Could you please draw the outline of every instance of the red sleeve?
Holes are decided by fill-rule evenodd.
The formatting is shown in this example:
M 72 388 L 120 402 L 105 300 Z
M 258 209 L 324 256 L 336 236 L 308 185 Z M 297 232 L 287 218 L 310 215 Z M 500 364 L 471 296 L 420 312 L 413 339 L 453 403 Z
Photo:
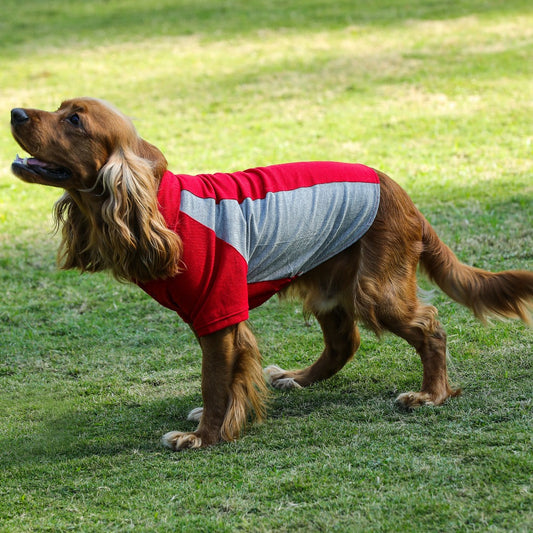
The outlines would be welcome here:
M 161 304 L 177 312 L 185 322 L 189 323 L 198 336 L 203 336 L 221 329 L 248 319 L 247 264 L 243 257 L 232 247 L 217 237 L 214 232 L 186 215 L 181 214 L 178 232 L 184 241 L 182 261 L 182 271 L 175 277 L 165 280 L 158 280 L 139 285 Z

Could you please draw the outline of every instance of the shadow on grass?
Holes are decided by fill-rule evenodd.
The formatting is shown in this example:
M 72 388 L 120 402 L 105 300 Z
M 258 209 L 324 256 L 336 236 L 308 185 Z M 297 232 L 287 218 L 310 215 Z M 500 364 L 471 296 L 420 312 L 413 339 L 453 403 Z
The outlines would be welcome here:
M 370 3 L 359 0 L 338 0 L 334 2 L 318 2 L 306 0 L 272 0 L 229 0 L 222 2 L 215 0 L 163 0 L 154 5 L 138 1 L 120 2 L 69 2 L 67 7 L 62 1 L 27 0 L 23 3 L 7 0 L 3 8 L 5 20 L 2 24 L 6 37 L 0 43 L 1 48 L 12 50 L 23 44 L 41 48 L 47 44 L 66 46 L 91 40 L 103 42 L 137 41 L 155 36 L 174 36 L 198 34 L 205 39 L 215 39 L 230 35 L 241 35 L 262 30 L 297 29 L 312 30 L 331 29 L 355 25 L 389 25 L 411 20 L 447 19 L 478 14 L 525 12 L 528 3 L 521 0 L 480 0 L 446 3 L 423 0 L 406 3 L 402 0 L 384 0 Z
M 107 402 L 87 408 L 73 407 L 32 425 L 26 434 L 0 439 L 1 463 L 6 468 L 13 466 L 98 456 L 103 457 L 126 455 L 136 452 L 158 453 L 165 450 L 160 441 L 161 436 L 168 431 L 194 431 L 197 424 L 186 420 L 187 414 L 192 408 L 200 404 L 199 394 L 155 401 L 115 404 Z M 378 386 L 348 383 L 345 377 L 332 379 L 327 385 L 320 384 L 305 390 L 282 393 L 274 391 L 271 398 L 267 420 L 275 425 L 282 420 L 285 425 L 304 426 L 309 418 L 329 420 L 332 412 L 341 420 L 346 413 L 350 413 L 346 425 L 367 421 L 370 412 L 386 410 L 393 419 L 402 415 L 402 411 L 394 405 L 395 390 L 384 391 L 385 384 Z M 263 424 L 251 424 L 243 435 L 254 433 L 258 439 L 261 433 L 272 434 L 272 429 L 266 431 Z
M 159 441 L 161 436 L 167 431 L 177 429 L 185 431 L 195 430 L 195 423 L 186 421 L 187 411 L 199 401 L 197 397 L 183 397 L 155 402 L 120 404 L 103 403 L 86 409 L 73 407 L 38 423 L 33 423 L 26 434 L 0 440 L 0 447 L 5 465 L 24 464 L 64 458 L 79 458 L 97 456 L 112 456 L 144 450 L 159 451 L 163 449 Z

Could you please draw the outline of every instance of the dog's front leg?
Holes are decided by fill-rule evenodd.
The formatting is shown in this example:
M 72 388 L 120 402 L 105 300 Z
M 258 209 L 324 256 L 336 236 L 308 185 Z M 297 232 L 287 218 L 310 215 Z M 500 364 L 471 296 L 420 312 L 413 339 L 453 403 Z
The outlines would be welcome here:
M 203 409 L 195 409 L 196 415 L 200 422 L 196 432 L 182 432 L 176 431 L 170 432 L 163 436 L 163 444 L 174 450 L 205 447 L 216 443 L 221 440 L 221 430 L 230 400 L 230 394 L 233 370 L 238 354 L 235 341 L 237 325 L 221 330 L 198 339 L 202 350 L 202 387 Z
M 229 441 L 237 439 L 251 414 L 260 420 L 265 417 L 265 404 L 268 393 L 262 374 L 260 355 L 255 338 L 245 323 L 243 322 L 198 339 L 203 353 L 202 368 L 202 385 L 203 409 L 194 409 L 188 417 L 199 421 L 198 429 L 192 433 L 174 432 L 167 433 L 163 438 L 163 443 L 171 449 L 176 450 L 209 446 L 223 440 Z

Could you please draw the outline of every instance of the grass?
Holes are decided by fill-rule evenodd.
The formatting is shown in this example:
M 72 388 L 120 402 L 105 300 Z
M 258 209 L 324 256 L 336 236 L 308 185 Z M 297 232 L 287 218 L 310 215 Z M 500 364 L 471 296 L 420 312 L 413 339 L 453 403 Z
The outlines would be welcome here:
M 140 134 L 162 148 L 175 172 L 229 170 L 285 161 L 323 158 L 363 162 L 382 169 L 400 182 L 463 261 L 489 269 L 533 268 L 533 190 L 530 128 L 533 14 L 527 1 L 401 2 L 397 0 L 316 2 L 308 0 L 158 1 L 156 8 L 140 1 L 3 1 L 0 25 L 0 107 L 4 116 L 0 151 L 0 531 L 442 531 L 529 531 L 533 523 L 532 462 L 533 335 L 525 326 L 511 321 L 484 328 L 470 314 L 438 293 L 433 296 L 449 335 L 451 380 L 464 388 L 464 395 L 442 407 L 403 412 L 394 405 L 395 394 L 420 386 L 421 366 L 414 351 L 392 336 L 380 342 L 366 332 L 356 359 L 338 376 L 309 390 L 274 394 L 267 422 L 249 428 L 240 441 L 197 452 L 173 454 L 159 447 L 160 434 L 173 429 L 192 429 L 185 414 L 200 403 L 200 355 L 194 337 L 180 321 L 134 287 L 118 284 L 105 275 L 84 276 L 55 270 L 56 238 L 51 235 L 50 211 L 59 191 L 29 186 L 9 175 L 9 164 L 18 149 L 8 131 L 8 112 L 12 106 L 55 107 L 64 98 L 83 94 L 104 97 L 135 118 Z M 259 338 L 265 363 L 297 368 L 312 361 L 322 345 L 316 323 L 306 324 L 297 305 L 272 301 L 252 313 L 251 323 Z

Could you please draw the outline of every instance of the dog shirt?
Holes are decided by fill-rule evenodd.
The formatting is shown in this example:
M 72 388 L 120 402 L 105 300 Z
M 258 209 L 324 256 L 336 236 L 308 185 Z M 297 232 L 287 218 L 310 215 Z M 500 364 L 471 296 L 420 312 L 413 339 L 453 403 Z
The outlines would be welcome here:
M 308 162 L 283 164 L 251 169 L 242 172 L 190 175 L 176 175 L 168 171 L 163 175 L 158 192 L 159 208 L 168 227 L 179 235 L 183 243 L 180 273 L 171 278 L 139 283 L 140 287 L 162 305 L 176 311 L 200 337 L 248 319 L 249 310 L 261 304 L 300 275 L 309 271 L 347 248 L 363 236 L 374 220 L 379 202 L 379 179 L 375 170 L 363 165 L 328 162 Z

